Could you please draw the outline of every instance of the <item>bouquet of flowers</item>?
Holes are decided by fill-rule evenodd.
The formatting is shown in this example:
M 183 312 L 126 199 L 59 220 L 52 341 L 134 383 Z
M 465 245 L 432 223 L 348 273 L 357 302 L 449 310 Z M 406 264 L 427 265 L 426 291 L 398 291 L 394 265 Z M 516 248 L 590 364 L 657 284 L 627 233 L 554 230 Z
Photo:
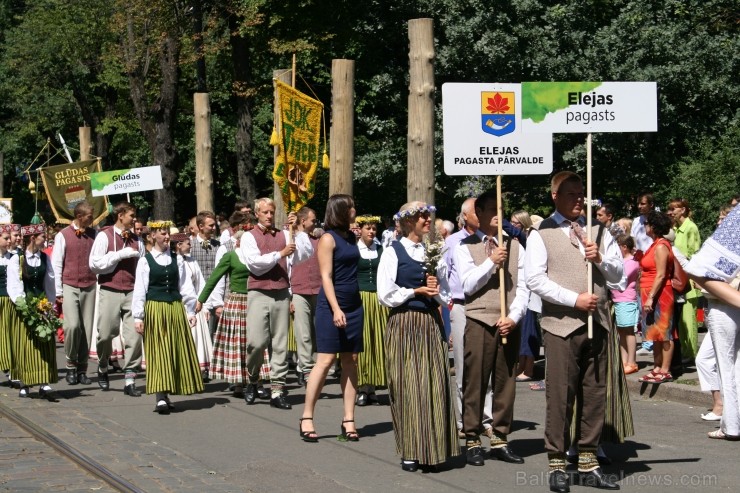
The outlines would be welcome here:
M 61 323 L 54 310 L 53 306 L 43 294 L 39 296 L 19 297 L 16 303 L 16 308 L 21 315 L 24 322 L 33 332 L 39 340 L 45 342 L 49 341 L 56 332 Z
M 436 276 L 438 266 L 443 256 L 447 249 L 443 240 L 439 239 L 433 242 L 427 234 L 423 241 L 425 252 L 425 259 L 424 266 L 428 275 L 432 276 Z

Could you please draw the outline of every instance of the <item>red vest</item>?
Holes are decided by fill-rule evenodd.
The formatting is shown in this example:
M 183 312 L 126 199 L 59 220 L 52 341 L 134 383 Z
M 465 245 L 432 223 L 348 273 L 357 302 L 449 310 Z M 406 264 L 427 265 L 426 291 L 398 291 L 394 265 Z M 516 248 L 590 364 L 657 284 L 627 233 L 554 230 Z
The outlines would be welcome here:
M 291 289 L 294 294 L 307 295 L 317 295 L 321 286 L 321 278 L 317 254 L 319 238 L 308 235 L 314 250 L 313 255 L 304 262 L 297 265 L 292 266 L 291 271 Z
M 95 231 L 91 228 L 86 228 L 83 235 L 78 237 L 73 226 L 65 227 L 61 232 L 65 242 L 65 253 L 62 266 L 62 283 L 77 288 L 88 288 L 96 283 L 96 275 L 89 269 L 89 260 L 90 254 L 94 241 Z
M 282 257 L 274 267 L 267 272 L 258 276 L 250 272 L 248 283 L 248 289 L 271 290 L 285 289 L 289 287 L 289 281 L 286 257 Z M 281 251 L 286 245 L 286 240 L 285 235 L 282 231 L 276 230 L 269 232 L 263 232 L 261 227 L 255 227 L 249 232 L 255 239 L 261 255 Z
M 135 279 L 136 269 L 139 259 L 138 257 L 123 259 L 117 264 L 113 271 L 107 274 L 102 274 L 98 276 L 98 282 L 100 286 L 124 292 L 133 291 Z M 139 247 L 138 237 L 132 233 L 124 245 L 124 239 L 119 235 L 114 233 L 114 227 L 111 226 L 102 230 L 101 233 L 106 235 L 108 239 L 108 248 L 107 252 L 119 251 L 125 247 L 131 247 L 138 251 Z

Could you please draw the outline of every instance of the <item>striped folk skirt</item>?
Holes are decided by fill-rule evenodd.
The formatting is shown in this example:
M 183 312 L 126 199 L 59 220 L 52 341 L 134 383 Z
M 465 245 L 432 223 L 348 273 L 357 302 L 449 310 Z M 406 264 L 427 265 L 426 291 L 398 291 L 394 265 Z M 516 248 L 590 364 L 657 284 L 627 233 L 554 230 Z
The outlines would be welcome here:
M 144 328 L 143 341 L 148 360 L 146 383 L 146 394 L 161 392 L 179 395 L 187 395 L 203 391 L 204 388 L 195 347 L 184 305 L 179 301 L 171 302 L 147 301 L 145 305 Z
M 211 362 L 211 378 L 224 380 L 232 384 L 245 384 L 249 382 L 249 377 L 247 365 L 247 294 L 230 292 L 225 301 L 223 309 L 214 338 L 213 355 Z M 260 380 L 269 381 L 269 351 L 264 349 L 264 361 L 260 369 Z
M 634 435 L 634 428 L 630 397 L 620 353 L 618 332 L 613 328 L 609 332 L 608 336 L 606 379 L 606 395 L 605 420 L 600 442 L 623 443 L 625 438 Z
M 634 427 L 630 397 L 620 353 L 618 332 L 612 327 L 607 336 L 606 396 L 605 415 L 604 422 L 600 439 L 600 443 L 623 443 L 626 438 L 634 435 Z M 579 434 L 577 430 L 578 417 L 575 411 L 579 408 L 576 402 L 570 429 L 573 444 L 577 444 Z
M 364 351 L 358 354 L 358 386 L 369 385 L 376 387 L 387 387 L 385 348 L 385 334 L 390 310 L 378 302 L 377 292 L 360 291 L 364 312 L 363 335 L 363 345 Z
M 442 463 L 450 457 L 460 454 L 450 380 L 448 358 L 448 346 L 439 314 L 435 312 L 404 311 L 391 313 L 387 323 L 385 345 L 388 388 L 397 453 L 405 460 L 418 460 L 420 464 L 431 465 Z
M 16 323 L 21 323 L 14 306 L 12 302 L 8 296 L 0 296 L 0 370 L 5 371 L 12 368 L 12 339 L 11 337 L 12 325 Z
M 10 336 L 12 343 L 12 356 L 11 375 L 13 379 L 20 380 L 25 386 L 32 386 L 47 383 L 51 384 L 58 382 L 58 374 L 56 360 L 56 338 L 52 337 L 47 341 L 40 341 L 35 335 L 32 330 L 23 323 L 13 305 L 10 310 Z M 7 316 L 3 313 L 3 324 Z

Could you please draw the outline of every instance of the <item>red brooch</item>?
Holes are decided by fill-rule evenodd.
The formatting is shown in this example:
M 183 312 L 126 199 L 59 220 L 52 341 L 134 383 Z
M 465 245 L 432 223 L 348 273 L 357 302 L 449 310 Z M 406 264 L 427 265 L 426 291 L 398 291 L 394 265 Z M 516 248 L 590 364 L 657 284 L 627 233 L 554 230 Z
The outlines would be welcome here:
M 80 237 L 84 235 L 84 230 L 80 228 L 79 228 L 75 230 L 75 235 L 78 237 Z

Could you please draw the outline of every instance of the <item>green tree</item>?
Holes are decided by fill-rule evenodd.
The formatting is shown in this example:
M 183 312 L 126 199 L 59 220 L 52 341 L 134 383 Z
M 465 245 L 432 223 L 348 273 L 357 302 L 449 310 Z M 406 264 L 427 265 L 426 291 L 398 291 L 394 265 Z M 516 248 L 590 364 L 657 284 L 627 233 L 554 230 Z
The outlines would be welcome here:
M 673 198 L 686 198 L 692 210 L 692 218 L 699 228 L 703 239 L 707 238 L 715 228 L 720 207 L 728 202 L 730 198 L 740 192 L 740 127 L 734 126 L 720 138 L 706 137 L 697 143 L 687 157 L 678 162 L 675 174 L 670 184 L 661 194 L 664 203 Z

